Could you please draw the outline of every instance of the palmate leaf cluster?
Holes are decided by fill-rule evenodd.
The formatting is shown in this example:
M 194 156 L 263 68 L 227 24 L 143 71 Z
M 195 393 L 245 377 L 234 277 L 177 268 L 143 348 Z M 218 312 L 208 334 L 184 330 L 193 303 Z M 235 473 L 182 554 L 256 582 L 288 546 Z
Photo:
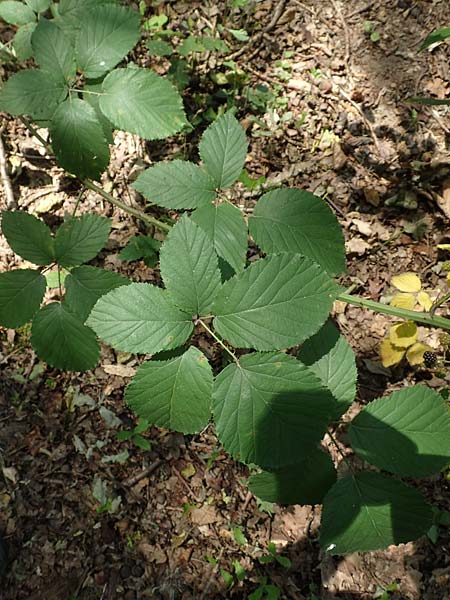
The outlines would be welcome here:
M 98 179 L 109 164 L 109 145 L 113 140 L 113 128 L 129 131 L 147 139 L 160 139 L 180 131 L 186 123 L 181 97 L 169 81 L 150 70 L 130 64 L 125 68 L 115 68 L 135 46 L 140 37 L 140 17 L 138 13 L 111 0 L 61 0 L 58 4 L 44 0 L 29 0 L 25 3 L 7 0 L 0 3 L 0 17 L 19 27 L 13 43 L 21 60 L 32 56 L 40 68 L 25 69 L 11 76 L 0 91 L 0 109 L 14 115 L 30 117 L 39 126 L 48 128 L 53 150 L 60 165 L 80 178 Z M 51 5 L 54 18 L 48 10 Z

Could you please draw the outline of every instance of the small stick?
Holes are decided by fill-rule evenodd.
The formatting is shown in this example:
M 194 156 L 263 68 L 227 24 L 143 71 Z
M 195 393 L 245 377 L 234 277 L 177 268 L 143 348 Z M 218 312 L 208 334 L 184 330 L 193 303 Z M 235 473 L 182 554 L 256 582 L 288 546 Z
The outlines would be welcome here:
M 163 459 L 157 459 L 152 463 L 145 469 L 136 475 L 132 476 L 123 481 L 123 487 L 132 487 L 147 476 L 152 473 L 163 463 Z
M 4 128 L 2 127 L 0 131 L 0 174 L 2 185 L 4 189 L 6 198 L 6 208 L 9 210 L 13 209 L 17 209 L 18 206 L 14 196 L 12 187 L 10 179 L 8 174 L 7 167 L 6 155 L 2 137 L 2 135 Z

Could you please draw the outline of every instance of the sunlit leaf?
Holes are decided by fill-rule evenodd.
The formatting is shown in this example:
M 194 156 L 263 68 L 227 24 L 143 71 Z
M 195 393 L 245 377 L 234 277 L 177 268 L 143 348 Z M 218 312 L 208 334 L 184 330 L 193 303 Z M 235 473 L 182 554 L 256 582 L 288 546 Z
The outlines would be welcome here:
M 391 298 L 390 305 L 396 307 L 410 310 L 414 309 L 415 303 L 416 305 L 416 300 L 413 294 L 407 293 L 399 293 L 395 295 Z
M 410 272 L 407 272 L 402 274 L 392 277 L 391 284 L 397 289 L 402 292 L 408 292 L 410 293 L 419 292 L 421 288 L 421 282 L 418 276 L 414 273 Z
M 380 354 L 382 363 L 385 368 L 396 365 L 401 362 L 405 354 L 405 349 L 395 347 L 389 339 L 385 339 L 381 342 L 380 349 Z
M 418 333 L 418 329 L 416 324 L 412 321 L 407 321 L 391 326 L 389 330 L 389 337 L 390 341 L 395 347 L 400 348 L 407 348 L 413 344 L 417 341 Z

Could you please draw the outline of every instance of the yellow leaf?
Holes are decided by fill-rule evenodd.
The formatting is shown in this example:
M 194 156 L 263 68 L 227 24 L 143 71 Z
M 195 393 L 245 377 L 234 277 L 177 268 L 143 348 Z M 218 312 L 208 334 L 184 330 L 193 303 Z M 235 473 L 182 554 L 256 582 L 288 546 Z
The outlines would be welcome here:
M 430 346 L 420 343 L 415 343 L 409 348 L 406 353 L 406 357 L 410 365 L 413 366 L 421 364 L 425 361 L 423 357 L 425 352 L 430 351 L 435 351 Z
M 420 305 L 425 311 L 429 311 L 432 305 L 433 305 L 433 301 L 427 292 L 421 291 L 420 291 L 417 296 L 417 300 Z
M 449 250 L 450 250 L 450 244 L 438 244 L 437 247 L 438 249 Z
M 398 364 L 402 359 L 405 353 L 404 349 L 397 348 L 393 345 L 389 339 L 386 339 L 381 342 L 380 349 L 380 354 L 382 363 L 385 368 Z
M 418 333 L 417 325 L 411 321 L 407 321 L 391 326 L 389 332 L 389 337 L 392 344 L 398 348 L 407 348 L 413 345 L 417 341 Z
M 390 305 L 396 307 L 411 310 L 413 309 L 416 303 L 415 298 L 412 294 L 406 293 L 400 293 L 393 296 L 390 302 Z
M 407 272 L 393 277 L 391 280 L 391 284 L 397 289 L 402 292 L 416 292 L 420 291 L 421 287 L 421 283 L 419 277 L 415 273 Z
M 447 286 L 450 287 L 450 271 L 447 275 Z
M 193 464 L 192 463 L 188 463 L 188 464 L 181 472 L 184 478 L 188 479 L 193 476 L 196 472 L 196 470 Z

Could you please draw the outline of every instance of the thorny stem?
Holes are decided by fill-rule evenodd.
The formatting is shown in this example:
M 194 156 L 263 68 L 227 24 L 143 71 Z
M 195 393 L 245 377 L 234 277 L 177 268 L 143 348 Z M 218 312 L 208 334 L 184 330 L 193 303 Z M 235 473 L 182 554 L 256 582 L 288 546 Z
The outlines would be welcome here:
M 196 323 L 200 323 L 203 327 L 219 344 L 233 359 L 236 363 L 238 365 L 239 365 L 239 361 L 237 357 L 224 343 L 205 322 L 201 319 L 197 319 Z
M 436 309 L 446 302 L 450 299 L 450 293 L 448 293 L 436 299 L 432 305 L 429 312 L 431 316 L 434 316 Z

